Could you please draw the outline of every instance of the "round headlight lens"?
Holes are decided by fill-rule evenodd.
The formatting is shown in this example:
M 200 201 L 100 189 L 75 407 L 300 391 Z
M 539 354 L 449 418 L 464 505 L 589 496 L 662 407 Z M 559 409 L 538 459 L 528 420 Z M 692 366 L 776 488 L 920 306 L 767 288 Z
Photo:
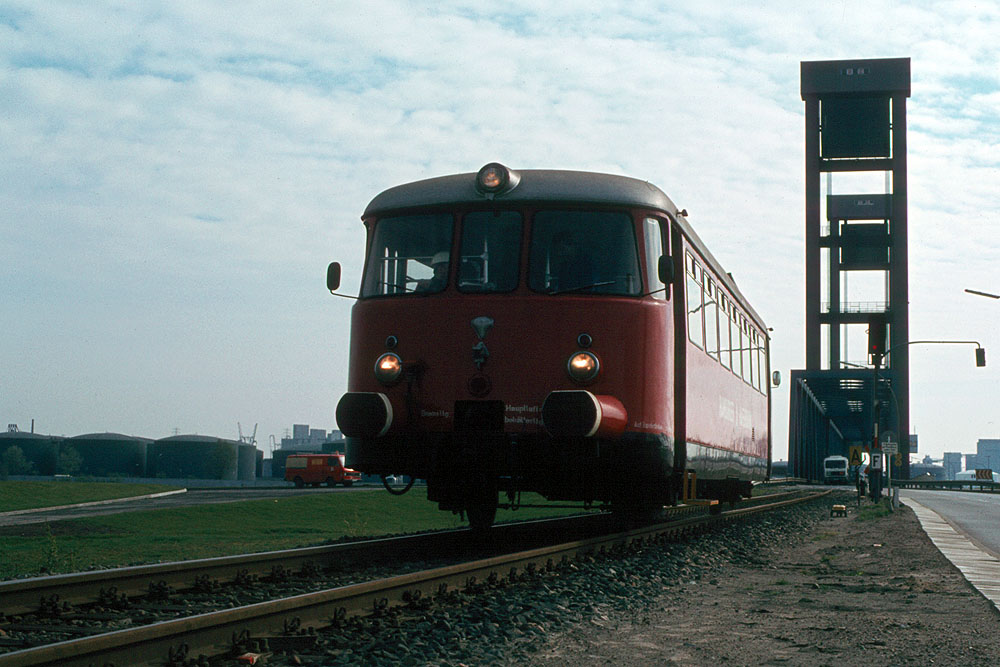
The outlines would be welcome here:
M 600 366 L 598 358 L 592 353 L 588 351 L 579 351 L 570 357 L 567 364 L 567 370 L 570 378 L 579 383 L 585 383 L 593 380 L 598 375 Z
M 501 190 L 508 184 L 509 178 L 508 170 L 504 166 L 497 163 L 490 163 L 482 168 L 477 175 L 477 185 L 480 190 L 484 192 L 497 192 Z
M 402 370 L 402 363 L 400 357 L 394 353 L 386 353 L 379 357 L 375 365 L 374 373 L 377 380 L 384 385 L 390 385 L 394 383 L 398 380 Z

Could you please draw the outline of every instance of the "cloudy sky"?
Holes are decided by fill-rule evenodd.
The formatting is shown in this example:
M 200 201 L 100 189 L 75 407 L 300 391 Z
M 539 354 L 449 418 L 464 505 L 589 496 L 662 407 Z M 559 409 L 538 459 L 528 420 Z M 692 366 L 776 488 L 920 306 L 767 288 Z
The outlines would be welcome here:
M 988 348 L 989 368 L 976 369 L 971 347 L 915 346 L 911 354 L 912 421 L 923 452 L 973 451 L 978 437 L 1000 437 L 1000 301 L 965 294 L 966 286 L 1000 294 L 1000 45 L 1000 9 L 992 2 L 903 2 L 847 0 L 828 2 L 447 2 L 240 2 L 0 2 L 0 420 L 51 435 L 111 431 L 157 438 L 180 432 L 233 437 L 254 428 L 262 448 L 297 422 L 332 430 L 336 400 L 345 389 L 350 301 L 329 296 L 324 287 L 325 265 L 334 258 L 345 265 L 345 291 L 357 290 L 364 242 L 359 216 L 375 193 L 407 180 L 475 170 L 493 160 L 518 168 L 562 168 L 626 174 L 657 183 L 681 208 L 773 329 L 773 367 L 784 373 L 804 365 L 804 106 L 799 93 L 799 63 L 804 60 L 911 57 L 912 95 L 909 101 L 910 339 L 976 339 Z M 775 458 L 787 458 L 788 384 L 775 391 Z M 882 174 L 833 181 L 833 192 L 884 192 Z M 881 300 L 879 285 L 851 283 L 850 300 Z

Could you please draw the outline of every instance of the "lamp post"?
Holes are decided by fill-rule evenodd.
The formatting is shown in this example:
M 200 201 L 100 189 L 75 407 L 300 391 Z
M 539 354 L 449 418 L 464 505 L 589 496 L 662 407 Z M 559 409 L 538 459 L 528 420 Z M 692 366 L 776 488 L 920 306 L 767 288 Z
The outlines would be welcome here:
M 872 354 L 873 370 L 872 397 L 872 420 L 873 426 L 872 449 L 873 453 L 879 449 L 879 435 L 880 407 L 877 400 L 877 388 L 879 380 L 879 367 L 893 350 L 906 346 L 918 344 L 968 344 L 975 345 L 976 367 L 986 367 L 985 350 L 978 341 L 957 341 L 917 340 L 904 343 L 894 346 L 882 352 L 874 350 Z M 869 479 L 873 501 L 881 495 L 881 469 L 875 476 L 875 480 Z M 883 455 L 882 459 L 888 471 L 888 463 Z M 1000 296 L 986 295 L 996 298 L 1000 299 Z M 891 475 L 889 483 L 891 487 Z
M 972 294 L 982 296 L 994 299 L 1000 299 L 1000 295 L 990 293 L 976 290 L 968 289 L 968 288 L 963 291 Z

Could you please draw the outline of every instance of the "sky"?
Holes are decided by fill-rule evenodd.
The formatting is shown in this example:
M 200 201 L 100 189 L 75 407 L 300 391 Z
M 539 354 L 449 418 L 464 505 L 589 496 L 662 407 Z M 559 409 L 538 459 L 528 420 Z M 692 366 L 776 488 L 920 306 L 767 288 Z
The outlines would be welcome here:
M 644 178 L 673 198 L 772 329 L 772 369 L 804 368 L 804 107 L 798 87 L 801 60 L 910 57 L 913 89 L 908 104 L 910 338 L 978 340 L 987 350 L 987 368 L 976 368 L 972 346 L 911 346 L 911 427 L 920 437 L 920 453 L 974 452 L 977 438 L 1000 438 L 1000 301 L 967 294 L 965 287 L 1000 294 L 1000 45 L 1000 6 L 990 2 L 607 2 L 295 2 L 0 2 L 0 420 L 42 433 L 67 436 L 106 431 L 156 438 L 186 432 L 232 438 L 253 432 L 264 451 L 298 424 L 333 430 L 335 404 L 345 390 L 351 301 L 328 294 L 324 269 L 334 259 L 344 265 L 344 293 L 357 293 L 365 247 L 360 215 L 374 195 L 396 183 L 475 170 L 493 160 L 513 167 L 591 170 Z M 774 459 L 787 458 L 788 382 L 774 390 Z M 833 193 L 885 192 L 883 174 L 840 178 L 830 184 Z M 851 301 L 882 300 L 879 287 L 859 279 L 850 285 Z

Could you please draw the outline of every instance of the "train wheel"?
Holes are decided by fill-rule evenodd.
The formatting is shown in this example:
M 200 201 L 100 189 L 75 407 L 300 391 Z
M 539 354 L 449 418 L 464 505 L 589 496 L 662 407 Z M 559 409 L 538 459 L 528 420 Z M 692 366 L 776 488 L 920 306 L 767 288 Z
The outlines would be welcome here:
M 298 488 L 303 488 L 304 486 L 304 480 L 300 477 L 295 477 L 294 479 L 294 483 L 297 489 Z

